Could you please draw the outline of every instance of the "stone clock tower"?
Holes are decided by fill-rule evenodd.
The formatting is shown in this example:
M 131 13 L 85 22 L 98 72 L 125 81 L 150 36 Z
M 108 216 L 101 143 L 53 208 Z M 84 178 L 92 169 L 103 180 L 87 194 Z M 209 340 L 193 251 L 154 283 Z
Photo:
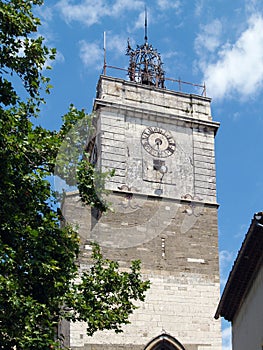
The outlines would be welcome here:
M 158 349 L 181 350 L 221 350 L 221 333 L 219 321 L 213 320 L 219 298 L 218 240 L 214 140 L 219 124 L 212 120 L 209 97 L 172 91 L 164 88 L 164 74 L 159 54 L 148 43 L 145 37 L 145 43 L 134 51 L 128 45 L 128 53 L 130 57 L 129 81 L 101 75 L 97 88 L 97 94 L 94 104 L 96 136 L 90 144 L 92 159 L 100 170 L 115 169 L 115 175 L 106 182 L 106 188 L 111 191 L 108 198 L 113 210 L 105 215 L 81 206 L 77 193 L 68 194 L 63 208 L 67 221 L 78 223 L 83 246 L 80 268 L 85 269 L 88 263 L 87 257 L 90 251 L 89 241 L 97 241 L 101 246 L 105 256 L 119 261 L 121 268 L 128 268 L 131 260 L 141 259 L 143 276 L 151 281 L 151 287 L 147 293 L 146 299 L 130 318 L 131 324 L 123 327 L 123 333 L 119 334 L 109 331 L 98 332 L 92 338 L 85 335 L 85 325 L 78 323 L 69 325 L 66 336 L 69 346 L 75 350 L 153 350 Z

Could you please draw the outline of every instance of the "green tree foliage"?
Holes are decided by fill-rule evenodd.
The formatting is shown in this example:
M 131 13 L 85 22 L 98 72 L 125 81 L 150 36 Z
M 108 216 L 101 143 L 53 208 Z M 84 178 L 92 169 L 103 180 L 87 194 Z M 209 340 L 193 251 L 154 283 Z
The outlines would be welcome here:
M 117 263 L 103 259 L 98 246 L 94 246 L 92 267 L 88 272 L 78 277 L 77 261 L 79 250 L 79 240 L 75 231 L 69 226 L 61 227 L 60 223 L 63 218 L 53 199 L 50 184 L 46 179 L 54 173 L 57 155 L 71 128 L 86 116 L 84 111 L 78 111 L 72 106 L 64 118 L 64 123 L 59 131 L 50 131 L 34 124 L 34 118 L 39 114 L 39 106 L 43 101 L 41 91 L 50 92 L 49 79 L 43 75 L 45 63 L 54 57 L 55 51 L 47 48 L 42 37 L 37 36 L 37 31 L 40 21 L 32 13 L 33 6 L 43 4 L 41 0 L 0 1 L 0 192 L 0 349 L 59 349 L 59 343 L 56 339 L 56 331 L 58 324 L 62 318 L 74 321 L 87 321 L 87 334 L 92 335 L 96 330 L 108 329 L 121 330 L 121 325 L 128 322 L 128 317 L 135 307 L 134 301 L 143 300 L 150 283 L 141 281 L 139 262 L 133 262 L 130 272 L 120 272 Z M 78 171 L 78 185 L 80 186 L 82 199 L 85 203 L 99 206 L 102 211 L 107 206 L 99 200 L 93 185 L 94 168 L 84 157 Z M 66 180 L 70 181 L 65 174 L 76 170 L 71 163 L 63 162 L 63 157 L 59 162 L 60 175 Z M 17 88 L 18 79 L 25 89 L 23 93 Z M 74 283 L 77 278 L 79 282 Z
M 103 212 L 110 208 L 103 195 L 107 195 L 107 191 L 104 188 L 106 178 L 114 174 L 114 171 L 111 171 L 103 173 L 96 169 L 94 165 L 89 162 L 90 156 L 87 149 L 89 142 L 95 139 L 95 131 L 92 124 L 93 116 L 87 116 L 84 110 L 79 111 L 72 105 L 71 105 L 68 113 L 63 116 L 63 124 L 60 131 L 60 135 L 63 140 L 60 144 L 59 151 L 56 158 L 56 163 L 54 173 L 61 179 L 63 179 L 68 186 L 78 186 L 80 197 L 83 202 L 96 208 Z M 63 197 L 63 190 L 62 193 L 58 193 L 58 197 Z M 82 154 L 83 158 L 80 158 L 80 154 Z

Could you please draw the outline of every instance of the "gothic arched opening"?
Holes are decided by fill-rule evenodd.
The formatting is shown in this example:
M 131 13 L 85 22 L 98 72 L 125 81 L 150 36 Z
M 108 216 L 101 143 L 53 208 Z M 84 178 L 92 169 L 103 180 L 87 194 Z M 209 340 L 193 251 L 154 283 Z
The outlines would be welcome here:
M 185 350 L 185 349 L 181 343 L 173 337 L 167 334 L 163 334 L 159 336 L 150 341 L 144 349 L 145 350 Z

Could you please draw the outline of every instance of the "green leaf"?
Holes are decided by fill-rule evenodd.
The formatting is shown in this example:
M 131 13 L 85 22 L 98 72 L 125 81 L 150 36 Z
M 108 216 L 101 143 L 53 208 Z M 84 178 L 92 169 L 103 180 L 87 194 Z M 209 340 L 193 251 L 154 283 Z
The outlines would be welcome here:
M 79 186 L 80 195 L 84 203 L 98 207 L 102 212 L 110 206 L 101 198 L 104 193 L 104 180 L 113 173 L 104 174 L 97 172 L 94 166 L 89 163 L 85 143 L 88 137 L 93 137 L 92 116 L 87 116 L 84 110 L 77 110 L 72 104 L 63 118 L 63 123 L 59 131 L 51 131 L 36 125 L 31 121 L 39 115 L 40 105 L 45 102 L 42 93 L 51 89 L 50 78 L 44 75 L 46 61 L 54 58 L 56 51 L 45 46 L 43 37 L 37 36 L 37 32 L 40 21 L 35 15 L 35 6 L 42 5 L 43 0 L 22 0 L 0 1 L 0 73 L 0 249 L 0 349 L 42 350 L 61 348 L 56 336 L 56 330 L 62 317 L 72 321 L 87 321 L 87 334 L 103 329 L 113 329 L 117 332 L 121 331 L 121 325 L 127 323 L 129 315 L 136 308 L 134 301 L 143 299 L 150 284 L 141 279 L 139 262 L 132 263 L 130 272 L 119 272 L 118 263 L 104 259 L 98 246 L 93 247 L 93 266 L 90 271 L 80 276 L 78 273 L 79 239 L 77 232 L 70 226 L 65 224 L 61 211 L 57 209 L 57 202 L 50 184 L 47 178 L 55 174 L 66 181 L 69 185 L 73 183 Z M 21 97 L 13 85 L 13 76 L 19 79 L 27 95 L 26 99 Z M 68 143 L 74 146 L 69 148 Z

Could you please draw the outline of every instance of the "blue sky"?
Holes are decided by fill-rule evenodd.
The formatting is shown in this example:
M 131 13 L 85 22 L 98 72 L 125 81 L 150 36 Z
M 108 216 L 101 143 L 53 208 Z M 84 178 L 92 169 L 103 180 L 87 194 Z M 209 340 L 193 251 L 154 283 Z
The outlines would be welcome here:
M 219 121 L 221 126 L 216 138 L 217 182 L 219 209 L 219 238 L 222 286 L 224 284 L 237 253 L 254 213 L 262 210 L 263 185 L 261 152 L 263 148 L 263 104 L 262 100 L 263 80 L 263 6 L 261 0 L 237 0 L 233 1 L 221 0 L 154 0 L 150 1 L 132 0 L 65 0 L 55 1 L 48 0 L 38 13 L 43 22 L 40 33 L 45 36 L 49 46 L 58 48 L 57 59 L 50 74 L 54 88 L 43 110 L 41 121 L 46 127 L 57 128 L 60 124 L 60 116 L 66 112 L 70 103 L 74 103 L 77 107 L 91 111 L 97 82 L 103 63 L 103 31 L 107 32 L 107 64 L 127 68 L 128 58 L 125 54 L 128 36 L 132 45 L 144 43 L 144 7 L 146 3 L 148 14 L 148 41 L 161 53 L 167 77 L 198 83 L 206 83 L 208 96 L 212 98 L 212 113 L 214 120 Z M 229 350 L 228 341 L 229 328 L 224 324 L 224 350 Z M 117 75 L 114 71 L 108 70 L 108 75 Z

